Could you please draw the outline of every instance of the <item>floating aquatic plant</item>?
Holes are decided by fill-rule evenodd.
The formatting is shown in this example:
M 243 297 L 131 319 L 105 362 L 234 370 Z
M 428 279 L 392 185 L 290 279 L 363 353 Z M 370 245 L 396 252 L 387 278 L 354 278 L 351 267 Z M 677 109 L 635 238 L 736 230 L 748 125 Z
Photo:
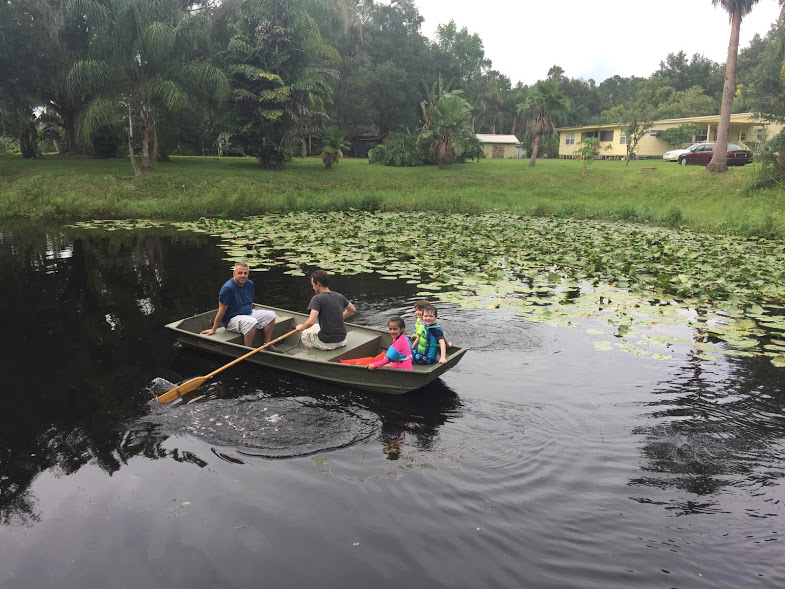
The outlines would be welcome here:
M 785 352 L 785 242 L 760 238 L 748 239 L 601 221 L 539 218 L 501 213 L 475 215 L 418 213 L 375 213 L 357 212 L 295 213 L 238 220 L 208 219 L 175 225 L 181 229 L 208 233 L 221 238 L 227 261 L 246 261 L 260 271 L 273 266 L 286 266 L 288 273 L 299 276 L 316 267 L 347 275 L 376 272 L 380 279 L 401 279 L 417 286 L 418 294 L 463 306 L 514 309 L 531 321 L 567 326 L 591 321 L 591 328 L 622 339 L 614 347 L 633 354 L 650 353 L 625 340 L 633 336 L 651 347 L 689 343 L 707 360 L 722 354 L 771 356 L 773 364 L 781 366 Z M 670 331 L 688 326 L 690 339 Z M 660 351 L 653 356 L 664 360 L 670 355 Z M 607 342 L 598 342 L 597 349 L 607 350 Z

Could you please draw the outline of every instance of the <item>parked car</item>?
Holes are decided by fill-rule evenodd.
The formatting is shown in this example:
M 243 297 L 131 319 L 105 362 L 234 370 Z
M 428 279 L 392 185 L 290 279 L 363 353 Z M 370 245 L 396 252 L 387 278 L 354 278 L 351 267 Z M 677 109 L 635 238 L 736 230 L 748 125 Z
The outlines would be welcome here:
M 690 147 L 687 153 L 678 156 L 678 162 L 682 165 L 694 164 L 707 165 L 710 161 L 712 157 L 715 143 L 700 143 Z M 752 162 L 752 154 L 747 150 L 735 144 L 729 143 L 727 147 L 727 165 L 744 165 Z
M 697 143 L 689 146 L 690 147 L 679 149 L 675 149 L 667 152 L 662 156 L 663 160 L 677 162 L 679 158 L 679 156 L 684 154 L 697 145 Z

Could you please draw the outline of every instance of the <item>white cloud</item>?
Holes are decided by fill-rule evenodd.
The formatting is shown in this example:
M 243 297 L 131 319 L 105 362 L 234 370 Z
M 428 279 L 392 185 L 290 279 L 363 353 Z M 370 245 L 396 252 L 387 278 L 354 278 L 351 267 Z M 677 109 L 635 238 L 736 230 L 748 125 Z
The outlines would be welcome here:
M 555 64 L 561 66 L 569 78 L 592 78 L 598 83 L 611 75 L 649 77 L 669 53 L 682 50 L 690 57 L 697 52 L 719 63 L 725 63 L 731 26 L 727 14 L 721 7 L 714 8 L 710 0 L 606 0 L 599 2 L 580 0 L 553 0 L 542 2 L 522 0 L 494 0 L 487 2 L 460 0 L 414 0 L 424 20 L 421 32 L 433 40 L 438 25 L 454 20 L 459 29 L 465 26 L 470 33 L 477 33 L 483 41 L 486 56 L 492 60 L 494 68 L 509 77 L 514 85 L 518 80 L 528 85 L 546 77 L 548 69 Z M 778 16 L 780 8 L 777 0 L 761 0 L 742 22 L 740 48 L 747 46 L 755 33 L 765 35 Z

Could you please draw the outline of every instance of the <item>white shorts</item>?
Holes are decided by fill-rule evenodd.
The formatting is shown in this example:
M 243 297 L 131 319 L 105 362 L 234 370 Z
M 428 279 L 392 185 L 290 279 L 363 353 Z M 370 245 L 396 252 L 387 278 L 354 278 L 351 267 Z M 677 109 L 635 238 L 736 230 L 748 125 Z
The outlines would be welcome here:
M 253 309 L 250 315 L 239 315 L 231 318 L 226 328 L 227 331 L 241 333 L 245 336 L 256 324 L 259 328 L 263 328 L 270 323 L 275 320 L 276 316 L 274 312 L 269 310 Z
M 332 343 L 325 343 L 318 338 L 318 334 L 321 328 L 318 323 L 301 332 L 301 340 L 304 346 L 310 348 L 312 347 L 324 350 L 333 350 L 337 348 L 345 346 L 348 343 L 346 339 L 340 342 Z

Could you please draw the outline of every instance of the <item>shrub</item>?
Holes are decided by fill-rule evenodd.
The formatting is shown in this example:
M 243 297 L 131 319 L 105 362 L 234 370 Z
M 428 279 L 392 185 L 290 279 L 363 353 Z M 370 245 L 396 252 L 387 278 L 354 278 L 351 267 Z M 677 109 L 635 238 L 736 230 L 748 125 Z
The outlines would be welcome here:
M 406 167 L 414 167 L 432 163 L 429 157 L 428 152 L 430 145 L 418 145 L 417 136 L 409 133 L 396 133 L 391 136 L 386 145 L 380 145 L 374 148 L 369 151 L 369 159 L 370 163 L 380 163 L 385 166 Z

